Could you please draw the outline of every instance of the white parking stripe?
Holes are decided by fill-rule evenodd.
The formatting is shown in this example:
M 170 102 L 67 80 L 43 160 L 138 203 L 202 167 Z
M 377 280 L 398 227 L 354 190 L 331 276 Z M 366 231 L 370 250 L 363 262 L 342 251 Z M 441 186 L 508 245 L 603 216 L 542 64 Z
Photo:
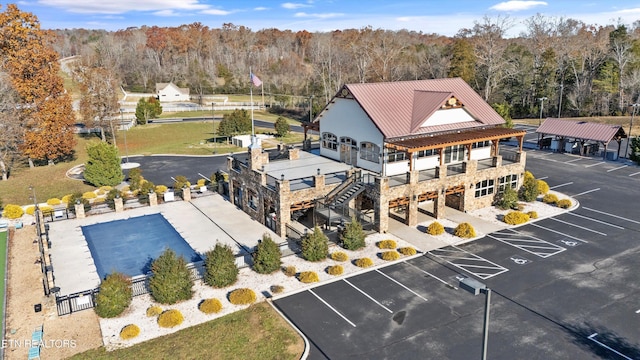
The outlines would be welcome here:
M 634 176 L 640 174 L 640 172 L 635 172 L 637 173 L 633 173 L 627 176 Z
M 558 185 L 551 187 L 549 188 L 552 189 L 553 189 L 569 185 L 573 184 L 573 182 L 570 182 L 566 183 Z
M 584 159 L 580 158 L 576 158 L 578 159 L 574 159 L 569 161 L 564 162 L 566 163 L 569 164 L 567 163 L 571 163 L 582 160 Z
M 570 212 L 567 214 L 582 218 L 587 219 L 593 222 L 596 222 L 613 227 L 623 230 L 626 228 L 617 225 L 605 222 L 600 220 L 585 216 L 573 213 L 574 212 Z
M 396 280 L 381 272 L 380 270 L 376 269 L 375 271 L 379 273 L 402 287 L 412 293 L 425 301 L 427 301 L 427 299 L 423 297 L 407 287 Z
M 616 218 L 634 223 L 639 224 L 640 224 L 640 222 L 630 219 L 626 218 L 616 215 L 600 211 L 586 207 L 583 207 L 583 209 L 598 213 Z
M 571 196 L 574 197 L 587 194 L 593 192 L 601 190 L 599 189 L 601 188 L 598 188 L 590 190 L 584 192 L 573 195 Z
M 540 177 L 537 179 L 542 180 L 549 178 L 547 177 L 549 176 L 543 176 L 545 177 Z
M 377 304 L 390 313 L 394 313 L 391 310 L 376 300 L 365 292 L 354 285 L 346 279 L 343 279 L 344 283 L 345 282 L 352 287 L 371 300 Z
M 451 285 L 446 281 L 442 279 L 441 279 L 434 275 L 424 270 L 413 264 L 409 263 L 406 260 L 402 262 L 413 267 L 419 271 L 420 271 L 439 281 L 444 284 L 452 287 L 455 289 L 457 289 L 455 286 Z
M 615 168 L 607 170 L 607 172 L 611 172 L 617 170 L 622 169 L 626 167 L 628 167 L 628 165 L 625 165 Z
M 603 161 L 601 162 L 600 162 L 593 164 L 585 166 L 587 168 L 601 164 L 602 164 L 606 163 Z
M 531 223 L 530 225 L 546 230 L 552 232 L 565 236 L 584 243 L 588 243 L 588 241 L 583 240 L 564 233 L 548 228 L 541 226 L 535 223 Z
M 588 337 L 587 338 L 592 341 L 605 348 L 611 351 L 624 358 L 629 360 L 633 360 L 633 359 L 627 356 L 608 346 L 597 340 L 595 340 L 595 336 L 599 335 L 597 334 L 599 333 L 594 333 Z
M 347 322 L 354 327 L 356 327 L 356 325 L 338 311 L 330 305 L 323 299 L 316 294 L 313 290 L 308 290 L 309 292 L 317 298 L 328 307 L 333 311 Z
M 552 220 L 572 226 L 585 230 L 598 234 L 603 236 L 607 236 L 607 234 L 581 226 L 579 225 L 568 222 L 554 218 L 549 218 Z

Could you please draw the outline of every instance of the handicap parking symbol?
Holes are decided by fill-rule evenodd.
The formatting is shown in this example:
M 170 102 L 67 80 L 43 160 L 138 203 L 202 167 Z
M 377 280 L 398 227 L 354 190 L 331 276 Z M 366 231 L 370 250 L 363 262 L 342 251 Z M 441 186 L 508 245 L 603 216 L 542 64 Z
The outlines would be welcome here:
M 518 255 L 514 255 L 509 258 L 510 260 L 519 265 L 525 265 L 531 262 L 531 260 L 525 258 Z
M 574 247 L 580 244 L 576 241 L 563 239 L 564 240 L 559 240 L 559 244 L 560 243 L 567 246 L 572 247 Z

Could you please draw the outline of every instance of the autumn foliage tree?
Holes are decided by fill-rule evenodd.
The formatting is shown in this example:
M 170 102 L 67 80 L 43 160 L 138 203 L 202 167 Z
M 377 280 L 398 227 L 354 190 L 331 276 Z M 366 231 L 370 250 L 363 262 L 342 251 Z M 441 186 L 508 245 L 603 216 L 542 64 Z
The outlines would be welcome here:
M 0 13 L 0 51 L 3 69 L 10 77 L 12 86 L 19 98 L 21 124 L 24 130 L 21 152 L 28 157 L 33 167 L 33 160 L 45 161 L 51 164 L 56 160 L 63 159 L 71 155 L 76 142 L 72 127 L 75 122 L 70 96 L 64 91 L 63 82 L 59 74 L 60 67 L 57 54 L 52 45 L 54 38 L 53 32 L 41 30 L 37 17 L 30 13 L 20 11 L 16 5 L 10 3 L 4 12 Z
M 147 98 L 141 98 L 138 102 L 136 108 L 135 114 L 137 121 L 137 123 L 143 125 L 147 123 L 149 119 L 153 119 L 158 117 L 162 112 L 162 107 L 159 101 L 154 97 Z
M 112 70 L 102 67 L 94 67 L 90 65 L 79 62 L 74 65 L 73 74 L 78 83 L 81 90 L 81 95 L 79 105 L 79 110 L 85 124 L 90 127 L 96 127 L 100 128 L 102 141 L 106 141 L 105 128 L 109 129 L 107 132 L 113 136 L 114 132 L 113 121 L 119 113 L 120 106 L 118 102 L 119 81 Z M 113 137 L 114 141 L 115 146 L 115 137 Z

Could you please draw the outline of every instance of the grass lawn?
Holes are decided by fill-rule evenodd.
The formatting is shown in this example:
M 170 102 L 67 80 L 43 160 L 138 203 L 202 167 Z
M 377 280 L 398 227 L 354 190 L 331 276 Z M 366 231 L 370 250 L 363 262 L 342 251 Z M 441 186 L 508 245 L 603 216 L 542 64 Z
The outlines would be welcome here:
M 164 112 L 158 117 L 162 119 L 173 118 L 185 118 L 204 117 L 211 118 L 211 110 L 200 110 L 198 111 L 168 112 Z M 259 120 L 271 122 L 275 122 L 280 115 L 273 114 L 265 111 L 254 111 L 254 119 Z M 224 111 L 216 110 L 214 114 L 216 119 L 220 118 L 223 114 L 232 112 L 232 110 Z M 290 118 L 284 117 L 290 125 L 300 125 L 300 121 Z
M 141 343 L 128 348 L 107 352 L 103 347 L 76 355 L 70 359 L 74 360 L 89 359 L 134 359 L 138 360 L 153 359 L 239 359 L 247 360 L 257 359 L 299 359 L 303 350 L 303 341 L 295 331 L 266 303 L 262 302 L 245 309 L 205 323 L 181 330 L 175 333 Z
M 5 285 L 5 270 L 6 264 L 7 240 L 8 232 L 3 230 L 0 234 L 0 309 L 2 309 L 4 305 Z M 4 321 L 4 315 L 3 313 L 1 318 L 0 316 L 0 320 Z

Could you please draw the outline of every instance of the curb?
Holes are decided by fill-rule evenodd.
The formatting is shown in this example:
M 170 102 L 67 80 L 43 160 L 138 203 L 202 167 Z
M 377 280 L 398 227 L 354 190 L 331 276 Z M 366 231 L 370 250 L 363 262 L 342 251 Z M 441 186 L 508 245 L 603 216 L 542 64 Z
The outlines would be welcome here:
M 282 318 L 302 337 L 304 344 L 304 350 L 299 360 L 303 360 L 307 358 L 309 354 L 309 343 L 308 339 L 300 329 L 294 324 L 273 304 L 272 299 L 267 299 L 267 303 L 277 312 L 280 316 Z

